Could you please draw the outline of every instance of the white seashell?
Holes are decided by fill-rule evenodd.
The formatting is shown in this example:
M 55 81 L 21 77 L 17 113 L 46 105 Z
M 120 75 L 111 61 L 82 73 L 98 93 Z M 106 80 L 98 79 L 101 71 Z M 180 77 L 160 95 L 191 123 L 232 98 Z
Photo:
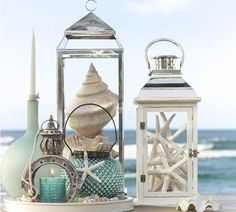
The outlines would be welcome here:
M 21 195 L 23 196 L 20 198 L 20 201 L 25 202 L 33 202 L 33 199 L 25 195 Z
M 194 196 L 190 198 L 186 198 L 182 199 L 177 203 L 176 210 L 185 212 L 190 211 L 195 211 L 202 212 L 209 208 L 214 211 L 217 211 L 221 209 L 221 204 L 217 201 L 213 201 L 211 196 L 205 197 L 198 196 Z
M 108 88 L 107 84 L 104 83 L 95 68 L 92 63 L 91 63 L 87 74 L 85 80 L 84 80 L 80 89 L 77 93 L 76 96 L 69 106 L 65 110 L 67 116 L 78 106 L 87 103 L 94 103 L 100 105 L 106 109 L 111 115 L 113 118 L 116 114 L 118 101 L 117 95 L 111 92 Z M 93 138 L 100 133 L 103 128 L 111 121 L 111 119 L 106 112 L 102 109 L 96 106 L 84 106 L 77 109 L 71 116 L 69 122 L 70 127 L 74 130 L 81 135 L 86 137 Z
M 72 150 L 73 151 L 77 150 L 78 151 L 100 151 L 104 152 L 105 151 L 110 151 L 111 148 L 113 144 L 112 142 L 108 142 L 108 138 L 99 135 L 92 139 L 78 135 L 74 135 L 66 138 L 66 142 L 70 147 Z M 71 153 L 67 147 L 65 147 L 63 151 L 63 156 L 68 160 L 71 155 Z M 117 152 L 113 151 L 112 152 L 112 157 L 114 154 L 115 158 L 118 154 Z

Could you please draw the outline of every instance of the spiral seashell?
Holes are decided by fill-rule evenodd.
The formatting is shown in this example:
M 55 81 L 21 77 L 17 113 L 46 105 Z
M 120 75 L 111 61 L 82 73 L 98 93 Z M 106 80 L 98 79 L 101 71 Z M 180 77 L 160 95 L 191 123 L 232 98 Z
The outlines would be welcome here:
M 106 109 L 111 115 L 113 118 L 116 114 L 118 101 L 117 95 L 111 92 L 108 88 L 107 84 L 103 82 L 101 78 L 95 68 L 93 64 L 91 63 L 87 74 L 85 79 L 82 84 L 80 90 L 76 94 L 76 96 L 71 103 L 66 109 L 65 112 L 67 116 L 70 114 L 73 109 L 82 104 L 89 103 L 94 103 L 100 105 Z M 85 106 L 77 109 L 71 116 L 69 120 L 69 124 L 71 128 L 75 130 L 78 134 L 89 138 L 93 138 L 100 133 L 103 128 L 110 122 L 110 118 L 106 112 L 102 109 L 95 106 Z

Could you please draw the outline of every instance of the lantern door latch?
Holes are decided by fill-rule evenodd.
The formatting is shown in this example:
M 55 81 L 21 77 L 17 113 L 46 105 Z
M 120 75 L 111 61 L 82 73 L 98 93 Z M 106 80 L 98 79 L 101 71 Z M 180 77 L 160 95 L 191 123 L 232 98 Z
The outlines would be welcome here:
M 146 181 L 146 175 L 140 175 L 140 179 L 141 183 L 145 183 Z
M 195 157 L 196 158 L 198 156 L 199 152 L 198 153 L 197 149 L 189 149 L 189 156 L 190 158 Z
M 145 122 L 140 122 L 140 130 L 145 130 L 145 126 L 146 128 L 145 123 Z

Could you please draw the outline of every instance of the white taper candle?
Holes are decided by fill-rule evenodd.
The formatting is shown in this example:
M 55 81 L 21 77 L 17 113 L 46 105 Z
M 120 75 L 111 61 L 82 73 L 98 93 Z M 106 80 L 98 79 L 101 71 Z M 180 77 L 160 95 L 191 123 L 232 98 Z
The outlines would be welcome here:
M 36 79 L 35 81 L 36 76 L 36 72 L 35 57 L 35 38 L 34 31 L 33 29 L 32 36 L 32 41 L 31 56 L 31 71 L 30 86 L 30 95 L 34 96 L 35 94 L 36 96 Z

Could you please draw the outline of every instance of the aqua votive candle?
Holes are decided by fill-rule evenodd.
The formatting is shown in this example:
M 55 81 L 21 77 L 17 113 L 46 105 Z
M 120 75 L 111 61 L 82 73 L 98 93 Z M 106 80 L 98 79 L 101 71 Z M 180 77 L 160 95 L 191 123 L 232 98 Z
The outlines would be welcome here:
M 59 177 L 44 177 L 40 178 L 40 198 L 41 202 L 52 202 L 50 203 L 57 202 L 62 202 L 66 195 L 66 191 L 65 182 L 66 182 L 65 178 Z

